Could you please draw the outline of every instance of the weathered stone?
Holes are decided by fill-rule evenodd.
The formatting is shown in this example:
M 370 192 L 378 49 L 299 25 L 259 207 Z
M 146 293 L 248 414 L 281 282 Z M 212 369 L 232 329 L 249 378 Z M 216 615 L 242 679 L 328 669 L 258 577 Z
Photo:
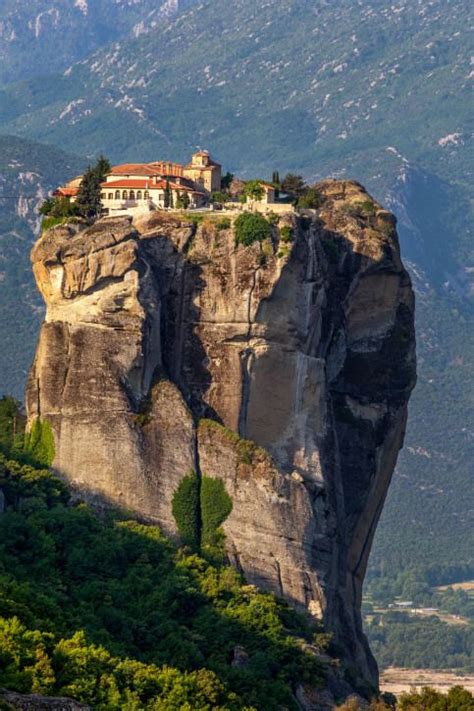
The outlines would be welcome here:
M 249 660 L 249 656 L 245 649 L 241 646 L 237 645 L 233 651 L 233 658 L 231 664 L 231 666 L 235 667 L 240 668 L 247 666 Z
M 286 218 L 294 233 L 291 248 L 281 241 L 277 226 L 266 244 L 235 248 L 233 229 L 219 230 L 207 219 L 197 227 L 171 214 L 156 213 L 133 224 L 127 219 L 105 219 L 80 232 L 63 228 L 49 232 L 36 244 L 32 255 L 36 278 L 48 308 L 28 386 L 27 399 L 29 419 L 40 415 L 50 421 L 56 437 L 56 468 L 85 497 L 131 509 L 143 518 L 158 522 L 169 535 L 177 534 L 171 510 L 174 490 L 190 469 L 223 480 L 234 506 L 224 526 L 228 556 L 253 584 L 269 588 L 324 620 L 349 662 L 368 680 L 376 685 L 378 672 L 362 631 L 360 608 L 362 584 L 372 539 L 404 434 L 408 397 L 416 379 L 412 286 L 400 258 L 394 218 L 375 203 L 359 184 L 346 181 L 325 181 L 318 186 L 324 200 L 318 215 Z
M 7 704 L 12 709 L 17 709 L 21 711 L 90 711 L 91 707 L 81 704 L 75 700 L 64 697 L 48 697 L 37 694 L 22 694 L 15 692 L 0 689 L 0 700 Z

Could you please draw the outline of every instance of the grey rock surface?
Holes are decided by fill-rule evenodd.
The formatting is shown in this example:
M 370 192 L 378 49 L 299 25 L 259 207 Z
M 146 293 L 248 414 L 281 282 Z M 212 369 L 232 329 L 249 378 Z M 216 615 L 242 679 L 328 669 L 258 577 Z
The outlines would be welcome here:
M 106 218 L 79 232 L 71 227 L 53 228 L 38 241 L 32 252 L 35 277 L 48 307 L 27 389 L 29 422 L 39 416 L 52 423 L 56 444 L 55 468 L 87 499 L 130 509 L 142 518 L 159 523 L 169 536 L 177 533 L 171 511 L 172 496 L 182 478 L 192 469 L 223 480 L 234 507 L 224 526 L 228 556 L 252 583 L 272 590 L 325 621 L 347 659 L 367 681 L 377 684 L 377 668 L 363 634 L 360 610 L 362 585 L 372 540 L 405 431 L 408 398 L 415 382 L 414 298 L 409 277 L 401 263 L 394 217 L 376 204 L 359 184 L 347 181 L 325 181 L 318 186 L 324 200 L 321 209 L 303 216 L 286 215 L 272 229 L 272 238 L 263 243 L 236 247 L 233 229 L 220 229 L 210 217 L 197 226 L 176 214 L 157 213 L 133 224 L 129 218 Z M 285 224 L 291 229 L 292 244 L 283 238 Z
M 17 709 L 21 711 L 91 711 L 91 707 L 82 704 L 72 699 L 64 697 L 48 697 L 37 694 L 22 694 L 7 690 L 0 689 L 0 698 L 10 709 Z

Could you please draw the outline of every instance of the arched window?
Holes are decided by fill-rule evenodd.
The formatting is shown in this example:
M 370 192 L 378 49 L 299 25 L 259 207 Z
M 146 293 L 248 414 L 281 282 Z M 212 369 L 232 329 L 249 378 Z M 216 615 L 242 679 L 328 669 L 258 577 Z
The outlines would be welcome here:
M 115 192 L 115 199 L 118 200 L 120 199 L 120 191 L 118 190 L 116 191 Z
M 135 191 L 133 190 L 131 190 L 129 195 L 129 199 L 131 200 L 135 200 Z
M 113 193 L 109 193 L 108 195 L 108 199 L 111 200 L 113 199 Z
M 128 196 L 127 192 L 125 189 L 122 193 L 122 198 L 123 200 L 127 200 Z
M 103 199 L 101 200 L 106 199 L 106 193 L 102 192 L 104 193 L 101 193 L 101 199 Z
M 142 198 L 142 192 L 143 191 L 139 190 L 137 192 L 136 198 L 137 196 L 137 200 L 141 200 Z
M 149 192 L 147 189 L 144 193 L 144 197 L 145 199 L 149 199 Z

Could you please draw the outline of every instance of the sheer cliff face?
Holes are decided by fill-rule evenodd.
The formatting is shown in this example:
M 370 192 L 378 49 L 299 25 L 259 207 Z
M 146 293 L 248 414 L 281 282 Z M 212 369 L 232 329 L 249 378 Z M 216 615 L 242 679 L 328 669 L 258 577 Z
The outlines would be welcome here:
M 228 556 L 252 583 L 269 588 L 324 619 L 347 656 L 367 679 L 376 681 L 377 671 L 361 630 L 360 595 L 371 542 L 404 433 L 408 398 L 416 377 L 412 288 L 400 259 L 393 217 L 373 203 L 359 184 L 328 180 L 318 186 L 325 200 L 317 215 L 282 218 L 267 243 L 235 248 L 233 229 L 219 229 L 207 219 L 197 227 L 173 215 L 155 214 L 133 224 L 126 218 L 103 219 L 90 228 L 58 227 L 45 234 L 32 251 L 35 276 L 48 308 L 26 394 L 30 419 L 40 416 L 51 422 L 56 440 L 55 468 L 88 498 L 118 504 L 160 524 L 169 535 L 177 533 L 170 506 L 176 486 L 191 469 L 223 480 L 234 507 L 224 526 Z

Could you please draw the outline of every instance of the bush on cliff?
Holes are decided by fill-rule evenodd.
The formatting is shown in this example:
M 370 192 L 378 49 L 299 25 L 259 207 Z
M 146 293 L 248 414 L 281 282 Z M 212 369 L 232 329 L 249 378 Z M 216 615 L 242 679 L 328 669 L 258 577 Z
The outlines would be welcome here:
M 226 491 L 222 481 L 204 475 L 201 482 L 201 493 L 200 497 L 202 526 L 201 537 L 201 544 L 204 546 L 217 546 L 221 538 L 219 528 L 232 511 L 232 500 Z
M 315 188 L 309 187 L 304 190 L 304 191 L 299 197 L 297 203 L 297 207 L 301 209 L 318 209 L 321 205 L 321 196 Z
M 193 471 L 183 478 L 174 494 L 172 502 L 172 512 L 176 522 L 178 530 L 184 543 L 198 550 L 200 543 L 200 510 L 199 495 L 200 484 L 199 479 L 196 473 Z
M 47 421 L 40 418 L 36 418 L 33 423 L 30 430 L 25 436 L 25 442 L 24 449 L 27 454 L 40 465 L 48 467 L 51 466 L 55 456 L 55 449 L 54 436 L 51 425 Z
M 248 711 L 272 711 L 278 708 L 298 709 L 293 692 L 300 682 L 324 683 L 321 664 L 302 648 L 302 638 L 310 641 L 317 629 L 275 597 L 244 584 L 239 574 L 230 567 L 213 565 L 199 557 L 177 549 L 153 526 L 143 525 L 111 513 L 100 517 L 83 504 L 71 505 L 66 486 L 49 471 L 36 469 L 0 455 L 0 487 L 6 498 L 6 511 L 0 515 L 0 686 L 26 693 L 73 697 L 99 710 L 140 709 Z M 233 664 L 236 647 L 242 647 L 247 655 L 244 665 Z
M 235 243 L 237 247 L 240 244 L 244 246 L 249 246 L 256 242 L 261 242 L 265 239 L 271 236 L 271 228 L 269 222 L 260 214 L 247 212 L 238 216 L 234 223 L 235 235 Z
M 232 501 L 226 490 L 222 481 L 206 476 L 201 478 L 193 471 L 183 478 L 173 496 L 172 505 L 172 512 L 183 542 L 196 550 L 204 546 L 212 548 L 218 547 L 222 541 L 222 534 L 219 528 L 231 512 L 232 508 Z

